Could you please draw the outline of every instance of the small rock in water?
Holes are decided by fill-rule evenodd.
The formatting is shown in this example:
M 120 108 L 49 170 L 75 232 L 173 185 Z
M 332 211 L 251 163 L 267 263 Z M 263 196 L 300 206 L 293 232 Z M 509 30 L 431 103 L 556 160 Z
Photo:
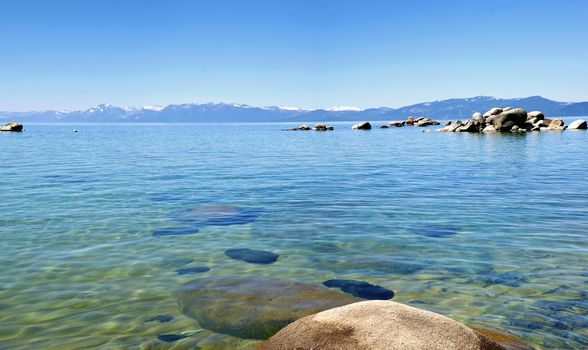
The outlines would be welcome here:
M 409 228 L 409 232 L 417 235 L 436 238 L 439 238 L 451 236 L 457 234 L 459 230 L 456 228 L 451 226 L 439 224 L 419 224 Z
M 344 292 L 360 298 L 371 300 L 385 300 L 392 299 L 394 295 L 393 291 L 387 289 L 380 286 L 374 285 L 364 281 L 349 280 L 343 279 L 334 279 L 323 282 L 324 285 L 330 288 L 340 288 Z
M 240 260 L 250 263 L 263 264 L 270 264 L 274 262 L 278 259 L 279 255 L 268 251 L 256 250 L 245 248 L 233 248 L 225 251 L 225 255 L 233 259 Z
M 158 315 L 156 316 L 146 320 L 145 322 L 155 322 L 164 323 L 172 321 L 174 318 L 173 316 L 169 315 Z
M 569 125 L 568 129 L 573 130 L 584 130 L 588 129 L 588 125 L 586 121 L 587 120 L 580 119 L 573 122 Z
M 359 123 L 352 126 L 352 129 L 357 130 L 369 130 L 372 128 L 370 123 L 368 122 L 361 122 L 363 123 Z
M 205 266 L 198 266 L 200 267 L 183 268 L 174 270 L 179 274 L 177 275 L 183 275 L 197 273 L 201 273 L 206 272 L 210 270 L 210 268 Z
M 158 335 L 157 338 L 158 339 L 164 342 L 174 342 L 185 338 L 187 337 L 183 335 L 173 334 L 165 334 L 161 335 Z
M 179 236 L 195 234 L 199 232 L 200 231 L 196 228 L 190 227 L 182 227 L 178 228 L 168 228 L 156 230 L 153 232 L 153 236 L 159 237 L 164 236 Z

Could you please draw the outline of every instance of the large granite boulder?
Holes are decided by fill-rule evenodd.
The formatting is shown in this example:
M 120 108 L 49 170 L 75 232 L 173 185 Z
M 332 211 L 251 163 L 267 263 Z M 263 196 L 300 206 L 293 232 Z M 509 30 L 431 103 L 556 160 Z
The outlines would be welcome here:
M 432 125 L 440 125 L 440 122 L 436 120 L 430 119 L 432 118 L 426 118 L 422 117 L 416 120 L 414 124 L 418 127 L 424 127 Z
M 352 126 L 352 129 L 357 130 L 371 130 L 371 124 L 368 122 L 361 122 L 363 123 L 359 123 Z
M 365 301 L 321 312 L 317 314 L 305 317 L 291 324 L 259 346 L 264 350 L 309 350 L 313 349 L 330 350 L 418 350 L 503 350 L 508 349 L 484 335 L 460 323 L 442 315 L 389 301 Z
M 516 108 L 505 111 L 497 115 L 492 119 L 492 123 L 496 130 L 502 132 L 507 131 L 511 131 L 513 126 L 517 126 L 521 128 L 525 128 L 525 124 L 527 119 L 527 115 L 526 111 L 520 108 Z
M 21 132 L 23 131 L 23 125 L 20 123 L 9 123 L 2 126 L 0 126 L 0 131 Z
M 322 311 L 360 301 L 361 299 L 316 285 L 289 280 L 255 277 L 212 277 L 194 280 L 183 286 L 174 293 L 178 300 L 180 311 L 184 314 L 198 321 L 201 327 L 220 333 L 247 339 L 267 339 L 284 327 L 300 318 Z
M 495 115 L 497 115 L 503 112 L 504 111 L 500 108 L 493 108 L 485 113 L 484 113 L 483 117 L 486 118 Z
M 404 126 L 406 122 L 404 121 L 392 121 L 387 125 L 397 127 L 402 127 Z
M 539 111 L 533 111 L 527 113 L 527 119 L 529 120 L 535 118 L 537 119 L 535 120 L 542 120 L 545 118 L 543 113 Z
M 565 130 L 565 124 L 563 120 L 561 119 L 553 119 L 549 124 L 548 129 L 551 130 L 561 131 Z
M 568 129 L 571 130 L 586 130 L 588 127 L 586 120 L 579 119 L 569 124 Z

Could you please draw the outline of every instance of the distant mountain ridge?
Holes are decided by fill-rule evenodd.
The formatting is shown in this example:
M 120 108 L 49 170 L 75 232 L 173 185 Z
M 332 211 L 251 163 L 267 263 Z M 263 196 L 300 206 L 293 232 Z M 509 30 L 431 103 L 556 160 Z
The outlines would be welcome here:
M 484 112 L 494 107 L 520 107 L 529 111 L 538 110 L 551 117 L 572 116 L 588 116 L 588 102 L 571 103 L 554 101 L 538 96 L 533 96 L 524 98 L 502 99 L 486 96 L 479 96 L 470 98 L 450 99 L 416 104 L 398 108 L 383 107 L 363 109 L 355 107 L 337 107 L 311 110 L 294 107 L 257 107 L 241 104 L 213 103 L 199 104 L 174 104 L 163 107 L 159 106 L 148 106 L 123 108 L 106 104 L 102 104 L 88 110 L 68 111 L 0 112 L 0 121 L 41 122 L 179 122 L 187 123 L 196 122 L 200 123 L 213 122 L 302 122 L 325 121 L 384 120 L 404 119 L 410 116 L 423 116 L 440 119 L 469 118 L 475 112 Z

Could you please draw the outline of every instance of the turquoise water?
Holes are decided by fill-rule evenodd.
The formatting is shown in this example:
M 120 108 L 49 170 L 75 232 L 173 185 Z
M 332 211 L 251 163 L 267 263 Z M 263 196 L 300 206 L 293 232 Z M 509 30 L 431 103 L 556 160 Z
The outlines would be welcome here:
M 588 270 L 588 196 L 586 190 L 588 132 L 582 131 L 550 132 L 515 135 L 423 133 L 417 128 L 350 130 L 351 123 L 341 123 L 331 132 L 283 132 L 293 125 L 273 124 L 147 125 L 27 125 L 24 134 L 0 133 L 0 348 L 5 349 L 116 349 L 249 348 L 257 343 L 200 330 L 197 322 L 181 314 L 171 292 L 182 284 L 197 277 L 231 275 L 287 278 L 318 284 L 333 278 L 359 279 L 394 290 L 394 300 L 441 313 L 471 325 L 497 329 L 521 337 L 534 346 L 547 349 L 582 348 L 588 347 Z M 152 233 L 186 226 L 185 215 L 210 205 L 235 206 L 256 214 L 241 224 L 201 226 L 196 234 L 154 237 Z M 280 255 L 278 261 L 267 266 L 230 259 L 223 252 L 231 247 L 268 250 Z M 170 344 L 156 339 L 160 334 L 184 334 L 188 337 Z M 175 269 L 208 266 L 208 272 L 179 275 Z M 170 322 L 144 322 L 158 315 L 174 316 Z

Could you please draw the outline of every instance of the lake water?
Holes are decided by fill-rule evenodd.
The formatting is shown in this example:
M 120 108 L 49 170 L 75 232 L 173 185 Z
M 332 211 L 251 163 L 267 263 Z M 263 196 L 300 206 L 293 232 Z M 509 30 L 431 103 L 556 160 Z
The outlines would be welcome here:
M 484 135 L 461 133 L 424 133 L 418 128 L 374 129 L 370 131 L 351 131 L 349 123 L 340 123 L 333 132 L 285 132 L 286 124 L 27 125 L 24 133 L 0 133 L 0 349 L 179 349 L 198 345 L 200 349 L 247 348 L 257 343 L 201 330 L 196 321 L 181 314 L 172 292 L 186 281 L 207 276 L 255 276 L 285 278 L 317 284 L 332 278 L 359 279 L 394 290 L 393 300 L 444 314 L 472 326 L 497 329 L 520 337 L 539 349 L 588 348 L 588 228 L 587 155 L 588 131 L 530 133 L 525 135 Z M 236 206 L 255 215 L 232 225 L 206 225 L 193 235 L 153 236 L 183 226 L 181 214 L 209 206 Z M 251 264 L 225 256 L 228 248 L 262 249 L 281 255 L 276 263 L 265 265 Z M 188 334 L 188 338 L 168 343 L 156 339 L 159 334 Z M 175 269 L 208 266 L 211 271 L 180 275 Z M 158 315 L 174 316 L 170 322 L 145 322 Z

